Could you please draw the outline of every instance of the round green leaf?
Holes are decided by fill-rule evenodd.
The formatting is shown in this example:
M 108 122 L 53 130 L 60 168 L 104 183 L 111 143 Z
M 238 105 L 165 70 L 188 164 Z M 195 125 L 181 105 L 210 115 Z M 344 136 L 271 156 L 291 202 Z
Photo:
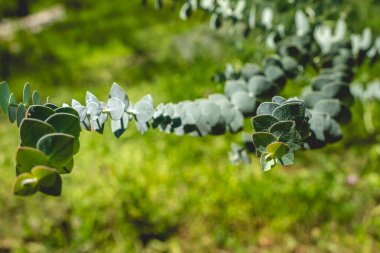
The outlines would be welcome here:
M 51 168 L 46 166 L 37 166 L 32 169 L 32 173 L 35 178 L 37 178 L 38 182 L 38 190 L 43 193 L 48 195 L 55 196 L 60 196 L 61 192 L 62 184 L 62 180 L 56 169 Z
M 277 123 L 276 123 L 271 127 L 269 131 L 275 136 L 277 137 L 280 142 L 283 142 L 287 144 L 292 150 L 296 150 L 300 148 L 302 143 L 302 138 L 296 129 L 296 126 L 294 121 L 281 121 Z
M 270 127 L 274 124 L 280 121 L 275 117 L 271 115 L 267 115 L 263 114 L 264 115 L 258 115 L 254 117 L 253 117 L 252 121 L 253 127 L 255 132 L 269 132 Z
M 273 112 L 272 115 L 279 119 L 280 121 L 285 120 L 294 120 L 303 119 L 305 115 L 305 111 L 306 109 L 303 103 L 301 102 L 288 102 L 290 103 L 285 103 L 276 108 Z
M 39 191 L 47 195 L 54 196 L 59 196 L 61 195 L 62 187 L 62 180 L 60 175 L 58 174 L 56 174 L 56 176 L 55 183 L 51 186 L 46 186 L 40 185 L 39 187 Z
M 48 163 L 48 157 L 42 152 L 34 148 L 26 147 L 19 147 L 16 156 L 16 174 L 18 175 L 22 173 L 29 172 L 30 172 L 32 168 L 38 165 L 47 165 Z
M 32 168 L 31 173 L 35 178 L 37 178 L 39 186 L 42 187 L 50 187 L 54 185 L 56 181 L 58 175 L 57 170 L 54 169 L 46 166 L 39 165 Z
M 53 133 L 44 136 L 40 139 L 37 144 L 37 148 L 43 152 L 47 155 L 49 159 L 49 163 L 54 167 L 59 167 L 62 165 L 67 164 L 72 157 L 74 153 L 75 138 L 71 135 L 60 133 Z
M 52 103 L 45 103 L 44 106 L 48 107 L 53 110 L 57 109 L 58 107 L 58 106 Z
M 266 147 L 273 142 L 276 142 L 277 140 L 276 136 L 272 135 L 274 134 L 263 132 L 253 133 L 252 138 L 253 142 L 256 148 L 256 150 L 260 151 L 262 153 L 266 151 Z
M 55 132 L 54 128 L 49 124 L 40 120 L 36 119 L 28 118 L 24 118 L 21 123 L 20 128 L 21 146 L 36 147 L 37 145 L 38 140 L 45 135 Z
M 74 108 L 70 107 L 60 107 L 54 110 L 56 111 L 54 112 L 59 113 L 68 113 L 73 115 L 79 118 L 79 114 L 78 113 Z
M 24 196 L 32 195 L 36 193 L 38 190 L 38 180 L 33 176 L 29 173 L 22 173 L 17 177 L 13 187 L 13 191 L 15 195 Z
M 290 150 L 289 146 L 282 142 L 274 142 L 270 144 L 269 144 L 266 149 L 268 153 L 272 154 L 272 157 L 275 158 L 280 158 L 282 157 L 290 151 Z
M 57 133 L 63 133 L 71 135 L 77 138 L 79 137 L 81 129 L 79 119 L 78 117 L 68 113 L 56 113 L 47 118 L 45 122 L 53 126 Z
M 26 113 L 27 118 L 31 118 L 36 119 L 43 121 L 44 121 L 49 117 L 55 113 L 56 112 L 52 109 L 46 106 L 42 105 L 33 105 L 32 107 L 31 105 L 27 111 L 27 115 Z

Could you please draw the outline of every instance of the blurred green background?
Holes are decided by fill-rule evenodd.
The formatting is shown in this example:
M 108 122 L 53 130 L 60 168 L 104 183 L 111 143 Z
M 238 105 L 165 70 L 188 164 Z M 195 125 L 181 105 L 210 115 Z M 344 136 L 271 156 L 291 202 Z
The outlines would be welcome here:
M 251 165 L 230 166 L 227 154 L 232 141 L 239 141 L 241 137 L 230 135 L 200 138 L 175 136 L 152 130 L 142 137 L 133 126 L 117 141 L 107 127 L 104 136 L 84 131 L 81 137 L 81 151 L 76 157 L 73 173 L 64 177 L 63 196 L 55 198 L 39 194 L 26 198 L 12 196 L 12 184 L 15 177 L 14 158 L 19 139 L 17 128 L 0 115 L 0 252 L 221 252 L 380 252 L 380 122 L 378 118 L 380 107 L 377 103 L 363 104 L 357 102 L 353 109 L 353 121 L 345 127 L 345 139 L 339 143 L 320 150 L 297 153 L 296 165 L 284 168 L 279 167 L 263 174 L 255 157 Z M 24 31 L 17 32 L 13 40 L 0 40 L 0 80 L 6 80 L 20 98 L 22 86 L 28 81 L 36 89 L 56 103 L 70 102 L 73 97 L 83 103 L 86 89 L 104 100 L 113 81 L 119 83 L 134 102 L 149 92 L 155 99 L 155 103 L 174 102 L 202 97 L 212 92 L 220 92 L 223 88 L 209 81 L 211 76 L 230 62 L 239 67 L 246 61 L 261 63 L 268 51 L 263 45 L 257 42 L 257 32 L 247 39 L 223 31 L 215 32 L 208 28 L 208 16 L 199 12 L 187 22 L 180 21 L 177 11 L 167 7 L 157 12 L 152 5 L 144 7 L 137 1 L 68 0 L 62 3 L 66 11 L 66 18 L 35 34 Z M 357 33 L 367 25 L 380 35 L 380 5 L 370 0 L 346 1 L 354 10 L 348 20 Z M 30 6 L 26 9 L 17 8 L 22 0 L 0 0 L 0 21 L 44 10 L 61 1 L 50 0 L 23 1 Z M 315 73 L 309 70 L 304 76 L 290 83 L 281 95 L 295 96 Z M 371 67 L 365 66 L 357 72 L 357 80 L 364 83 L 378 77 L 380 66 Z M 369 109 L 373 111 L 374 132 L 368 133 L 363 122 L 363 113 Z

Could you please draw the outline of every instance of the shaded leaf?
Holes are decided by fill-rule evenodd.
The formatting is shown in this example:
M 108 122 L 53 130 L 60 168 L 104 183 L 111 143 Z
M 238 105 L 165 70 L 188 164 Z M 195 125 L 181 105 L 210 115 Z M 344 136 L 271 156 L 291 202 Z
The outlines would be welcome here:
M 39 120 L 44 121 L 49 117 L 55 113 L 56 112 L 52 109 L 46 106 L 42 105 L 33 105 L 28 108 L 26 116 L 28 118 L 38 119 Z
M 274 124 L 280 121 L 275 117 L 271 115 L 268 115 L 264 114 L 262 115 L 258 115 L 254 117 L 253 117 L 252 121 L 253 127 L 255 132 L 269 132 L 270 127 Z
M 21 146 L 26 146 L 35 148 L 37 145 L 38 140 L 42 137 L 48 134 L 56 132 L 55 131 L 55 129 L 49 124 L 40 120 L 36 119 L 29 118 L 25 118 L 21 123 L 20 128 Z
M 264 132 L 253 133 L 252 138 L 253 142 L 256 148 L 256 150 L 260 151 L 262 153 L 266 151 L 267 146 L 273 142 L 277 141 L 277 138 L 273 134 Z
M 49 159 L 49 163 L 53 165 L 53 167 L 60 167 L 60 165 L 67 164 L 72 157 L 74 152 L 75 138 L 71 135 L 60 133 L 51 133 L 53 134 L 48 134 L 40 138 L 37 144 L 37 148 L 43 152 L 47 155 Z
M 288 102 L 290 103 L 285 103 L 276 108 L 273 112 L 272 115 L 279 119 L 280 121 L 285 120 L 298 120 L 304 118 L 306 108 L 302 102 Z
M 47 118 L 45 122 L 49 123 L 58 133 L 65 133 L 73 136 L 76 138 L 78 138 L 80 134 L 81 129 L 79 119 L 78 117 L 73 115 L 74 114 L 66 113 L 56 113 Z

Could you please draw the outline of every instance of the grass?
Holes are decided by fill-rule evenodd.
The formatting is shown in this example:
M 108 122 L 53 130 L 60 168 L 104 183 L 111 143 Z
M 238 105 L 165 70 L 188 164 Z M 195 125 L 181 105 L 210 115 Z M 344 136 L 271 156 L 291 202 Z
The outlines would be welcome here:
M 354 108 L 354 120 L 346 128 L 344 141 L 324 149 L 298 153 L 296 165 L 262 174 L 256 158 L 251 165 L 229 165 L 227 154 L 231 142 L 240 138 L 232 135 L 200 138 L 174 136 L 152 130 L 142 137 L 132 126 L 121 139 L 116 140 L 107 127 L 104 136 L 95 133 L 83 132 L 81 138 L 81 150 L 75 159 L 75 167 L 71 175 L 64 176 L 63 196 L 56 198 L 39 195 L 28 198 L 14 197 L 11 192 L 14 175 L 14 157 L 18 141 L 18 130 L 0 116 L 0 141 L 2 149 L 0 156 L 0 252 L 251 252 L 377 252 L 380 248 L 380 175 L 378 170 L 380 150 L 378 135 L 368 141 L 362 121 L 363 108 L 358 102 Z M 14 45 L 4 45 L 8 47 L 18 46 L 18 51 L 11 51 L 8 75 L 2 77 L 12 85 L 12 89 L 20 91 L 24 82 L 28 81 L 54 102 L 69 102 L 72 97 L 83 101 L 87 89 L 104 100 L 113 80 L 122 85 L 134 101 L 148 93 L 152 93 L 156 103 L 176 101 L 200 97 L 222 89 L 210 82 L 209 77 L 228 62 L 238 65 L 245 61 L 260 62 L 265 50 L 252 43 L 253 37 L 234 44 L 236 37 L 209 31 L 205 24 L 206 18 L 200 14 L 188 22 L 179 21 L 176 13 L 167 9 L 158 12 L 150 8 L 144 9 L 137 3 L 120 4 L 105 2 L 81 1 L 84 5 L 80 11 L 71 8 L 68 19 L 37 35 L 20 34 Z M 379 66 L 372 70 L 364 69 L 359 72 L 359 79 L 374 79 Z M 298 83 L 291 83 L 283 95 L 290 96 Z M 348 177 L 357 177 L 357 183 L 347 183 Z M 375 116 L 380 108 L 375 104 Z M 247 50 L 240 50 L 239 43 Z M 378 130 L 380 122 L 375 121 Z

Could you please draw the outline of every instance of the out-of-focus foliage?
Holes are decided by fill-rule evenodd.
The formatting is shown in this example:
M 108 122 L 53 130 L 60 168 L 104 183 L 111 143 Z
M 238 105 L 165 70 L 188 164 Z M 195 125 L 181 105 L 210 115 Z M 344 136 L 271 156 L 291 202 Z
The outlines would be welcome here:
M 88 133 L 82 133 L 82 156 L 77 161 L 73 175 L 63 178 L 66 185 L 63 196 L 57 199 L 36 195 L 29 199 L 14 198 L 10 192 L 14 171 L 8 169 L 14 166 L 13 150 L 18 144 L 16 127 L 9 127 L 1 116 L 0 133 L 1 146 L 5 147 L 0 155 L 1 185 L 0 190 L 1 210 L 0 247 L 2 251 L 29 252 L 237 252 L 375 252 L 379 250 L 379 156 L 378 133 L 380 122 L 374 117 L 374 131 L 370 136 L 363 126 L 362 116 L 366 110 L 359 102 L 353 106 L 353 120 L 343 132 L 345 139 L 339 144 L 320 150 L 301 154 L 295 166 L 262 175 L 256 161 L 250 166 L 231 166 L 226 161 L 225 154 L 233 137 L 222 138 L 208 137 L 197 139 L 150 132 L 142 138 L 137 132 L 131 131 L 118 141 L 109 141 L 111 131 L 105 131 L 106 138 Z M 196 14 L 190 22 L 180 23 L 177 18 L 178 13 L 165 8 L 160 12 L 141 8 L 140 3 L 121 4 L 126 1 L 72 1 L 67 20 L 50 28 L 35 36 L 22 32 L 13 44 L 2 44 L 8 56 L 0 60 L 8 69 L 6 79 L 21 90 L 25 80 L 29 81 L 46 96 L 59 103 L 83 96 L 83 90 L 91 90 L 97 95 L 108 93 L 110 83 L 116 81 L 127 86 L 130 97 L 140 97 L 151 92 L 159 102 L 177 101 L 205 96 L 215 90 L 215 86 L 204 79 L 229 62 L 238 67 L 248 61 L 259 62 L 267 52 L 249 40 L 240 40 L 235 36 L 231 38 L 222 31 L 216 34 L 210 33 L 202 15 Z M 357 9 L 359 19 L 353 19 L 360 32 L 366 24 L 358 21 L 368 20 L 368 25 L 376 31 L 379 22 L 375 14 L 380 10 L 373 2 L 361 1 Z M 316 73 L 308 67 L 305 77 L 291 82 L 281 93 L 285 98 L 300 91 Z M 380 68 L 364 68 L 357 75 L 360 82 L 365 83 L 375 78 Z M 378 104 L 373 104 L 373 116 L 380 112 Z M 217 38 L 223 33 L 223 41 Z

